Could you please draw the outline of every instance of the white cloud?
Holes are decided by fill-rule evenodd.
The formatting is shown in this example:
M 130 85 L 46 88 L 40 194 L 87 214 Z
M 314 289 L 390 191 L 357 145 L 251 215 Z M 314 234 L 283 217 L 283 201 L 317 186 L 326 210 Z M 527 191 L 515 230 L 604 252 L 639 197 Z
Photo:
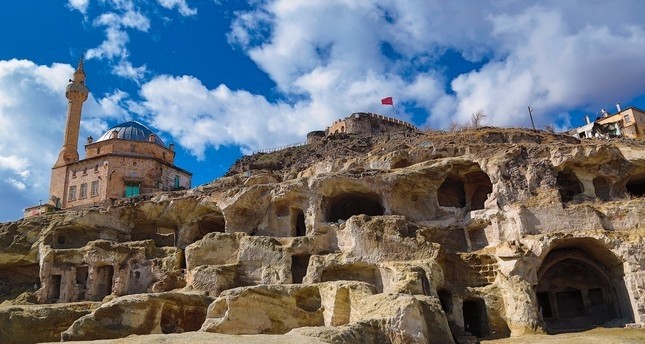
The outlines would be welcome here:
M 68 0 L 68 6 L 73 9 L 77 10 L 83 14 L 86 14 L 88 5 L 89 5 L 89 0 Z
M 87 59 L 97 58 L 115 61 L 113 67 L 113 74 L 138 82 L 145 76 L 147 66 L 143 65 L 138 67 L 133 66 L 129 59 L 129 51 L 127 47 L 130 37 L 127 30 L 136 30 L 144 32 L 148 31 L 150 27 L 150 19 L 134 8 L 134 4 L 130 1 L 120 0 L 112 0 L 111 3 L 118 12 L 107 12 L 100 15 L 93 21 L 93 25 L 99 27 L 105 27 L 105 40 L 97 47 L 88 50 L 85 55 Z
M 186 0 L 157 0 L 158 3 L 165 8 L 172 9 L 176 7 L 180 14 L 184 16 L 191 16 L 197 14 L 197 10 L 188 6 Z
M 65 88 L 74 70 L 72 66 L 64 64 L 53 64 L 49 66 L 41 66 L 27 60 L 0 60 L 0 206 L 0 219 L 11 219 L 21 217 L 22 208 L 36 204 L 40 200 L 47 200 L 51 169 L 62 144 L 66 114 L 67 100 L 65 96 Z M 128 95 L 116 92 L 98 101 L 91 95 L 84 105 L 84 114 L 81 124 L 81 134 L 79 138 L 79 154 L 83 155 L 83 147 L 86 137 L 90 135 L 99 136 L 107 126 L 105 121 L 110 118 L 118 118 L 124 114 L 126 110 L 119 110 L 119 104 L 123 104 Z
M 96 27 L 104 27 L 105 38 L 101 44 L 87 51 L 86 58 L 90 59 L 95 58 L 110 60 L 113 65 L 112 71 L 115 75 L 132 80 L 138 83 L 145 78 L 147 70 L 146 65 L 134 66 L 129 59 L 130 53 L 128 46 L 130 42 L 130 31 L 148 32 L 151 26 L 150 11 L 154 14 L 155 10 L 150 8 L 151 3 L 171 10 L 175 9 L 183 16 L 192 16 L 197 14 L 197 10 L 188 6 L 186 0 L 172 0 L 140 1 L 136 2 L 132 0 L 102 0 L 101 4 L 107 9 L 95 17 L 92 24 Z M 85 14 L 90 0 L 69 0 L 68 6 Z
M 237 13 L 228 37 L 230 43 L 240 46 L 275 82 L 284 95 L 298 95 L 293 99 L 306 99 L 306 106 L 317 107 L 326 102 L 340 102 L 338 116 L 347 112 L 364 110 L 362 101 L 347 96 L 393 95 L 402 109 L 416 107 L 428 111 L 426 123 L 435 127 L 446 127 L 452 121 L 467 121 L 473 111 L 483 108 L 488 114 L 487 123 L 497 125 L 528 125 L 527 105 L 535 107 L 538 124 L 566 121 L 562 113 L 575 108 L 595 109 L 618 100 L 627 101 L 641 94 L 645 86 L 645 65 L 640 62 L 645 46 L 645 30 L 638 14 L 645 10 L 645 3 L 635 0 L 622 3 L 573 1 L 544 0 L 537 4 L 513 1 L 496 2 L 480 1 L 374 1 L 345 0 L 322 2 L 278 0 L 259 3 L 251 10 Z M 465 60 L 480 63 L 482 68 L 466 72 L 449 81 L 438 59 L 448 50 L 457 51 Z
M 141 81 L 146 75 L 147 69 L 145 64 L 138 67 L 134 67 L 131 62 L 125 59 L 121 59 L 118 64 L 113 67 L 113 71 L 116 75 L 133 80 L 137 82 Z
M 106 40 L 101 43 L 98 47 L 90 49 L 86 52 L 85 56 L 87 59 L 98 58 L 105 58 L 109 59 L 120 58 L 124 58 L 128 56 L 128 52 L 126 45 L 129 40 L 129 35 L 124 31 L 114 27 L 107 27 L 105 31 L 106 35 Z
M 509 54 L 502 59 L 490 62 L 479 70 L 461 75 L 452 82 L 458 104 L 457 111 L 459 118 L 464 119 L 475 109 L 479 107 L 486 109 L 492 123 L 500 125 L 516 125 L 527 122 L 526 109 L 529 104 L 540 110 L 542 116 L 577 107 L 586 107 L 595 112 L 607 104 L 636 97 L 645 89 L 645 65 L 641 62 L 645 48 L 645 30 L 641 27 L 632 27 L 628 32 L 618 33 L 604 23 L 595 26 L 589 25 L 573 31 L 568 27 L 563 13 L 552 10 L 533 9 L 520 15 L 511 17 L 504 15 L 492 17 L 494 35 L 504 38 Z M 541 117 L 540 121 L 545 124 L 554 119 Z

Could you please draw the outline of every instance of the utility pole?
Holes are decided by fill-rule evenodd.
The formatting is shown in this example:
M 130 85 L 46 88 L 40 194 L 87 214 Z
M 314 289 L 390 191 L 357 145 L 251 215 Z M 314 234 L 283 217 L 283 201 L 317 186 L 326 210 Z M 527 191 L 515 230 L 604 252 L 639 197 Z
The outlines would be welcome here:
M 534 122 L 532 115 L 532 113 L 533 109 L 529 106 L 528 105 L 528 110 L 532 125 L 533 130 L 536 131 L 535 125 Z

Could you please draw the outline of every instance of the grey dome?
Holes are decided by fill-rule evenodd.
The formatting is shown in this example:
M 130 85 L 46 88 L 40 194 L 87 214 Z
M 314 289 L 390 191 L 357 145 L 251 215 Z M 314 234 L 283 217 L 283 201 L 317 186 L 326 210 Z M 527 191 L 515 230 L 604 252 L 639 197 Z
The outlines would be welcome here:
M 133 141 L 142 141 L 149 142 L 150 140 L 149 138 L 152 133 L 154 138 L 154 142 L 162 146 L 165 146 L 162 140 L 157 135 L 144 125 L 138 122 L 134 121 L 130 121 L 115 126 L 110 129 L 101 136 L 97 141 L 103 141 L 111 139 L 114 132 L 116 132 L 116 137 L 117 139 Z

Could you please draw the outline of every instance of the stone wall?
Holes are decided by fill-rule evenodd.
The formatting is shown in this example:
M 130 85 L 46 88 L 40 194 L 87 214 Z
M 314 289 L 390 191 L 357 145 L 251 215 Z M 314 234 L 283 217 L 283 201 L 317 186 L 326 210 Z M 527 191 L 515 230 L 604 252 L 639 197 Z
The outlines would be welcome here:
M 412 125 L 406 122 L 397 119 L 370 113 L 355 113 L 347 118 L 335 121 L 332 125 L 325 130 L 326 135 L 338 134 L 340 133 L 364 135 L 373 135 L 382 134 L 390 132 L 409 131 L 416 131 L 417 129 Z

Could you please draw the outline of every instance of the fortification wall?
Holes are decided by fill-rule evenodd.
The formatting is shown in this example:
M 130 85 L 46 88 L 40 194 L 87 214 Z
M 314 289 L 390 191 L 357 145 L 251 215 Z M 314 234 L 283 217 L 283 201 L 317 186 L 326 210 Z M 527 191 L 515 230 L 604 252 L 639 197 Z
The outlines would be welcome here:
M 381 115 L 370 113 L 354 113 L 350 116 L 336 121 L 326 129 L 326 135 L 329 135 L 341 133 L 370 135 L 384 133 L 402 131 L 414 131 L 419 130 L 411 124 L 401 120 Z

